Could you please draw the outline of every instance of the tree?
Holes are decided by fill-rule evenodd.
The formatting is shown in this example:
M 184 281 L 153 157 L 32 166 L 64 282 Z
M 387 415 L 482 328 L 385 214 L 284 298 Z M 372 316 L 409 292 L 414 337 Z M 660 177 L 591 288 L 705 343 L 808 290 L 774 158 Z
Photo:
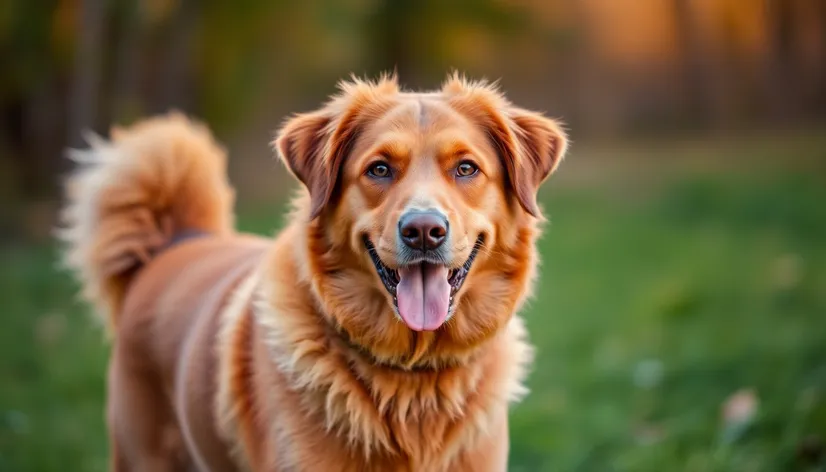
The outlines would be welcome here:
M 105 16 L 105 0 L 82 0 L 80 22 L 77 32 L 78 37 L 73 70 L 73 78 L 71 91 L 69 97 L 68 137 L 67 141 L 72 146 L 81 146 L 82 142 L 82 132 L 87 129 L 94 129 L 101 81 L 102 33 Z

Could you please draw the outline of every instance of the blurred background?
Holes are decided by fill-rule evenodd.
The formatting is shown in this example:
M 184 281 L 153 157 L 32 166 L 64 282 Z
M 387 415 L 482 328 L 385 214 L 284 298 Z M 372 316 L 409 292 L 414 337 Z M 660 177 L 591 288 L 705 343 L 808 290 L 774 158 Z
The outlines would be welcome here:
M 535 301 L 524 311 L 539 355 L 529 382 L 533 393 L 511 414 L 511 470 L 705 471 L 823 470 L 826 451 L 826 118 L 826 1 L 816 0 L 352 0 L 303 2 L 240 0 L 6 0 L 0 4 L 0 284 L 0 471 L 105 470 L 108 451 L 103 420 L 104 378 L 108 347 L 84 305 L 76 302 L 77 284 L 55 267 L 56 251 L 51 236 L 68 146 L 82 146 L 81 131 L 88 128 L 105 135 L 112 123 L 124 124 L 174 107 L 208 123 L 231 152 L 231 176 L 238 190 L 241 228 L 268 234 L 279 228 L 285 195 L 295 185 L 270 154 L 272 132 L 289 113 L 313 109 L 350 73 L 369 77 L 394 68 L 407 88 L 435 88 L 454 67 L 473 77 L 497 78 L 513 102 L 563 119 L 574 142 L 566 161 L 540 194 L 550 223 L 540 244 L 544 263 Z

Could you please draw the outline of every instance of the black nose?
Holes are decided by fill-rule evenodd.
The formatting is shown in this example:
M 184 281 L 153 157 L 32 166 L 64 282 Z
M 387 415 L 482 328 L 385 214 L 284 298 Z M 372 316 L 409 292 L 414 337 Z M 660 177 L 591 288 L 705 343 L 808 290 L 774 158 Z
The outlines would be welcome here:
M 436 249 L 442 245 L 446 238 L 448 233 L 448 222 L 445 216 L 438 212 L 432 211 L 411 211 L 402 216 L 399 221 L 399 230 L 400 236 L 405 245 L 413 249 L 422 250 L 432 250 Z

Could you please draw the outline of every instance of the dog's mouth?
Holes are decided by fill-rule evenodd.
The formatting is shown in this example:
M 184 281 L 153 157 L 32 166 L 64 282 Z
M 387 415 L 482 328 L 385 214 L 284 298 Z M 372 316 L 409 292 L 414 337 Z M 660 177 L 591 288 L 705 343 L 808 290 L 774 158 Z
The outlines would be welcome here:
M 477 239 L 467 260 L 459 268 L 450 268 L 444 265 L 424 261 L 395 269 L 391 269 L 382 262 L 375 247 L 367 236 L 364 236 L 364 243 L 379 277 L 388 293 L 393 297 L 394 307 L 407 326 L 416 331 L 433 331 L 439 328 L 449 317 L 453 309 L 454 298 L 463 285 L 480 248 L 485 241 L 481 234 Z

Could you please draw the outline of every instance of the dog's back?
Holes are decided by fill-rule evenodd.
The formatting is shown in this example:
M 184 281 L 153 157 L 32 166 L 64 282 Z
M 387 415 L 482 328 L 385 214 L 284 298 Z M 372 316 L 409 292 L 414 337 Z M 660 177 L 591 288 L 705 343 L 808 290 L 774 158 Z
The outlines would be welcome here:
M 131 463 L 139 463 L 142 457 L 155 454 L 184 456 L 201 467 L 208 464 L 221 470 L 235 470 L 227 446 L 216 431 L 215 401 L 219 360 L 214 339 L 220 327 L 220 314 L 230 302 L 235 289 L 256 267 L 269 244 L 268 240 L 233 235 L 222 237 L 206 236 L 184 242 L 164 252 L 145 266 L 129 287 L 123 306 L 110 368 L 110 401 L 109 422 L 113 432 L 112 442 L 122 445 L 128 442 L 137 452 L 131 456 L 120 454 Z M 156 444 L 151 438 L 161 433 L 176 439 L 166 445 Z M 135 424 L 142 424 L 148 434 L 144 438 L 135 434 Z M 118 428 L 126 428 L 128 433 L 117 437 Z
M 114 470 L 179 470 L 206 462 L 233 471 L 227 448 L 215 433 L 214 407 L 217 373 L 214 341 L 220 312 L 238 283 L 259 262 L 270 240 L 234 233 L 232 209 L 233 193 L 225 178 L 226 157 L 205 129 L 176 114 L 142 122 L 129 129 L 113 131 L 111 143 L 93 138 L 91 150 L 74 153 L 82 167 L 67 181 L 67 201 L 60 235 L 66 245 L 65 262 L 80 276 L 84 293 L 105 321 L 114 344 L 109 368 L 107 416 L 110 430 Z

